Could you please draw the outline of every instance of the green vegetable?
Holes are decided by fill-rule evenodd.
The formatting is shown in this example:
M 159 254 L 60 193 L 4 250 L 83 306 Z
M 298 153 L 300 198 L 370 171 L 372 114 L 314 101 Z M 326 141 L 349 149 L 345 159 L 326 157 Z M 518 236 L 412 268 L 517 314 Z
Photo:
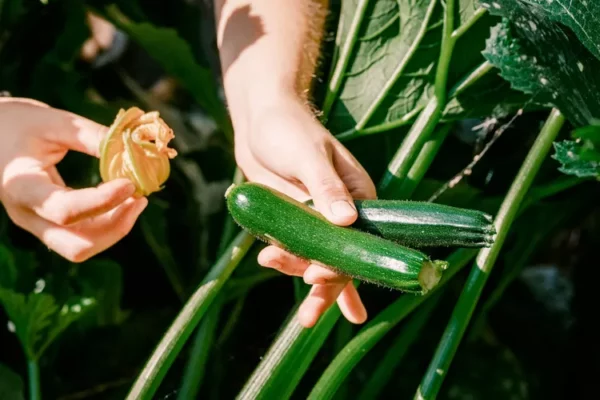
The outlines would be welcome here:
M 433 261 L 423 253 L 359 230 L 335 225 L 327 220 L 320 213 L 282 193 L 257 183 L 245 183 L 240 185 L 231 185 L 226 194 L 228 208 L 234 220 L 248 232 L 260 239 L 285 249 L 291 253 L 360 280 L 407 292 L 424 294 L 437 285 L 447 264 L 443 261 Z
M 400 200 L 354 200 L 358 213 L 358 217 L 353 227 L 382 237 L 410 247 L 448 247 L 453 246 L 469 248 L 489 247 L 494 241 L 495 230 L 491 216 L 480 211 L 427 202 Z M 310 201 L 306 203 L 312 208 L 314 204 Z

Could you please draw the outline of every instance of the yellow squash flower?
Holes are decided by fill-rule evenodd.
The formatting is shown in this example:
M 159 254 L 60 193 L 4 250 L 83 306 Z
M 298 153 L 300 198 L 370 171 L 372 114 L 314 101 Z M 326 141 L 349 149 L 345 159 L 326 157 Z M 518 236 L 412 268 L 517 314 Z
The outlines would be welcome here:
M 132 107 L 127 110 L 121 109 L 117 115 L 106 136 L 100 145 L 100 171 L 101 177 L 104 182 L 119 178 L 126 178 L 131 180 L 137 188 L 135 197 L 147 196 L 152 193 L 161 190 L 164 182 L 168 179 L 170 172 L 170 160 L 178 154 L 175 150 L 168 147 L 168 142 L 175 137 L 173 132 L 159 116 L 159 112 L 151 112 L 145 113 L 137 107 Z

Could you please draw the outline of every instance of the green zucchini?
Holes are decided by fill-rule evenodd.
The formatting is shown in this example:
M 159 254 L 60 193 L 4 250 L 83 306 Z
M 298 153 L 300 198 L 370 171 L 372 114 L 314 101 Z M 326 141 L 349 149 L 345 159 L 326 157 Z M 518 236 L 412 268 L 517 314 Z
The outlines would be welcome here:
M 409 293 L 424 294 L 436 286 L 448 264 L 444 261 L 433 261 L 423 253 L 366 232 L 348 227 L 338 226 L 328 221 L 322 214 L 302 203 L 278 191 L 257 183 L 244 183 L 239 185 L 232 185 L 226 192 L 227 206 L 234 220 L 245 230 L 259 239 L 284 249 L 297 256 L 356 279 Z
M 352 227 L 359 229 L 412 248 L 437 247 L 452 247 L 475 248 L 490 247 L 494 242 L 496 231 L 490 215 L 480 211 L 427 202 L 400 200 L 376 200 L 354 200 L 358 216 Z M 314 209 L 314 204 L 310 200 L 306 204 Z

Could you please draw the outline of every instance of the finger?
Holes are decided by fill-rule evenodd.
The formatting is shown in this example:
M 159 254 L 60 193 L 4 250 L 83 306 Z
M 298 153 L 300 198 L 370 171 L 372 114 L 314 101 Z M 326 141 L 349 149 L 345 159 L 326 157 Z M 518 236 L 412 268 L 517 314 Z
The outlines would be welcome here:
M 47 139 L 69 149 L 96 157 L 100 157 L 99 150 L 101 141 L 108 131 L 108 127 L 99 124 L 81 116 L 62 110 L 51 109 L 54 112 L 48 113 L 47 123 L 44 130 Z
M 349 322 L 356 324 L 361 324 L 365 322 L 367 318 L 367 311 L 359 295 L 357 290 L 352 281 L 349 281 L 346 285 L 337 299 L 337 303 L 342 313 Z
M 110 247 L 129 233 L 135 222 L 147 204 L 147 198 L 135 199 L 131 198 L 122 205 L 100 217 L 91 225 L 77 229 L 59 226 L 32 214 L 19 225 L 33 234 L 51 249 L 69 261 L 77 263 L 85 261 Z
M 80 234 L 93 239 L 94 246 L 89 251 L 82 254 L 83 260 L 87 259 L 98 253 L 107 249 L 129 234 L 141 214 L 147 206 L 148 202 L 147 198 L 144 197 L 140 198 L 129 198 L 123 204 L 112 210 L 98 217 L 83 222 L 81 226 L 74 228 Z
M 81 56 L 84 60 L 88 62 L 94 59 L 98 53 L 100 49 L 98 43 L 92 38 L 88 38 L 84 43 L 82 47 L 80 52 Z
M 376 199 L 377 195 L 376 188 L 371 178 L 365 169 L 343 145 L 336 141 L 334 145 L 335 150 L 333 151 L 332 158 L 334 166 L 340 177 L 346 186 L 348 190 L 354 199 Z
M 51 167 L 47 169 L 46 170 L 51 180 L 55 185 L 62 186 L 66 186 L 66 185 L 64 181 L 55 167 Z
M 325 285 L 314 285 L 304 301 L 300 306 L 298 312 L 298 319 L 300 324 L 309 329 L 315 325 L 322 314 L 331 306 L 335 303 L 336 299 L 342 291 L 346 285 L 346 283 L 341 284 Z
M 88 22 L 90 26 L 91 33 L 94 40 L 101 49 L 105 49 L 109 48 L 112 43 L 115 31 L 115 27 L 111 23 L 97 15 L 93 13 L 88 13 Z
M 58 225 L 69 225 L 94 216 L 102 214 L 114 208 L 134 194 L 135 188 L 132 182 L 126 179 L 119 179 L 107 182 L 93 188 L 87 188 L 74 190 L 53 183 L 50 176 L 43 172 L 33 175 L 19 176 L 6 183 L 7 190 L 18 205 L 30 209 L 43 218 Z
M 279 271 L 287 275 L 301 277 L 304 273 L 310 263 L 289 253 L 278 247 L 274 246 L 267 246 L 259 253 L 257 261 L 261 266 L 271 268 Z
M 316 209 L 330 221 L 335 224 L 340 225 L 350 225 L 357 219 L 357 212 L 350 194 L 345 185 L 338 175 L 330 159 L 330 155 L 323 154 L 319 156 L 312 162 L 311 168 L 304 168 L 302 174 L 300 174 L 300 179 L 309 192 L 313 199 Z
M 313 264 L 308 267 L 304 273 L 303 278 L 305 283 L 310 284 L 326 284 L 345 283 L 349 280 L 348 276 L 342 275 L 330 269 L 321 266 L 316 264 Z

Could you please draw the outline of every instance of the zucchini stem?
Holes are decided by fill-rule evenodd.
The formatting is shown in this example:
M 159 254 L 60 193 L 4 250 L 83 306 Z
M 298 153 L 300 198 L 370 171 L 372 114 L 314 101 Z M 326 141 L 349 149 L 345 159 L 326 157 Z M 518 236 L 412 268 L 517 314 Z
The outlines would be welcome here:
M 477 304 L 486 282 L 503 245 L 512 224 L 524 200 L 526 195 L 553 143 L 565 122 L 564 116 L 557 110 L 553 109 L 513 182 L 496 216 L 495 222 L 497 233 L 494 244 L 489 248 L 482 249 L 479 253 L 445 331 L 432 360 L 415 395 L 414 399 L 432 400 L 436 398 L 445 377 Z
M 453 36 L 455 22 L 454 20 L 455 0 L 446 0 L 445 7 L 441 49 L 437 64 L 434 89 L 434 95 L 427 104 L 409 131 L 402 144 L 391 161 L 388 168 L 381 179 L 379 195 L 383 198 L 397 198 L 414 162 L 434 131 L 440 121 L 447 103 L 448 93 L 447 82 L 450 61 L 458 38 Z M 427 159 L 421 161 L 427 164 Z
M 39 365 L 37 359 L 29 359 L 27 363 L 28 375 L 29 392 L 29 396 L 30 400 L 41 400 L 41 389 L 40 378 Z
M 240 232 L 230 244 L 224 253 L 219 258 L 196 290 L 191 296 L 156 348 L 131 388 L 126 400 L 144 400 L 153 398 L 164 377 L 187 340 L 211 305 L 223 286 L 255 241 L 253 237 L 245 232 Z
M 422 294 L 426 294 L 431 290 L 438 285 L 443 275 L 443 272 L 447 269 L 448 265 L 448 261 L 438 260 L 429 261 L 424 264 L 418 276 L 419 283 L 423 289 Z

